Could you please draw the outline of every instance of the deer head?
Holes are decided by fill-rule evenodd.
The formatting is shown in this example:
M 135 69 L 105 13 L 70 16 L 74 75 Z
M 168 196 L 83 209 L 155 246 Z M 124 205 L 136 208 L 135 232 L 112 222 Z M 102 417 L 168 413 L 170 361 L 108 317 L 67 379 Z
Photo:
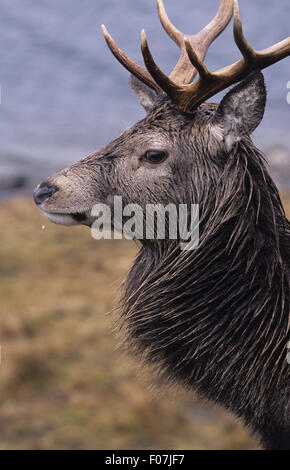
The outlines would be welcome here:
M 183 34 L 172 25 L 165 12 L 162 0 L 158 0 L 157 5 L 161 23 L 169 35 L 181 48 L 181 56 L 175 68 L 168 78 L 153 61 L 143 30 L 142 35 L 142 52 L 147 70 L 136 64 L 121 51 L 103 26 L 104 35 L 109 47 L 115 56 L 132 74 L 131 84 L 148 114 L 145 118 L 126 131 L 118 138 L 102 149 L 47 179 L 36 188 L 34 198 L 38 206 L 51 221 L 67 225 L 81 223 L 90 225 L 92 221 L 91 210 L 94 204 L 99 202 L 110 203 L 114 193 L 123 196 L 124 203 L 134 202 L 144 207 L 146 203 L 156 203 L 181 202 L 186 193 L 183 188 L 192 188 L 194 193 L 185 197 L 200 203 L 203 185 L 213 185 L 222 172 L 228 154 L 235 149 L 239 141 L 250 135 L 262 119 L 265 103 L 265 90 L 262 76 L 258 71 L 289 55 L 290 45 L 289 38 L 261 52 L 255 52 L 243 36 L 237 0 L 222 0 L 216 17 L 199 33 L 191 36 Z M 234 38 L 244 57 L 240 61 L 214 73 L 209 72 L 203 61 L 207 50 L 216 37 L 221 33 L 231 19 L 234 7 Z M 246 78 L 246 80 L 229 92 L 218 107 L 204 102 L 223 89 Z M 191 83 L 198 71 L 199 79 Z

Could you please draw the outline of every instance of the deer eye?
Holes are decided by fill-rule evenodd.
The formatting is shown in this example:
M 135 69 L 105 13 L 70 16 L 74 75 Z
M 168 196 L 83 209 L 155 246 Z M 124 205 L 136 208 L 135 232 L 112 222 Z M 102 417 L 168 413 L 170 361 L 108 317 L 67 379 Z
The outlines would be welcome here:
M 163 151 L 152 150 L 148 150 L 144 155 L 144 159 L 149 162 L 153 164 L 158 164 L 163 162 L 167 157 L 167 152 Z

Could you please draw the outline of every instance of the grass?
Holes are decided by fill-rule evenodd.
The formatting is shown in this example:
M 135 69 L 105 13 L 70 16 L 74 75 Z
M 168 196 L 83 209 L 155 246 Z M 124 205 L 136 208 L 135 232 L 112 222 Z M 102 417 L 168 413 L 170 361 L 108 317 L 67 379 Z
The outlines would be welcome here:
M 0 449 L 223 449 L 256 449 L 257 441 L 232 416 L 220 409 L 204 403 L 183 392 L 165 388 L 128 353 L 118 346 L 118 340 L 112 330 L 113 319 L 108 314 L 118 296 L 120 284 L 137 251 L 134 243 L 126 241 L 93 241 L 88 228 L 78 227 L 67 229 L 47 222 L 30 200 L 23 199 L 0 205 L 1 228 L 0 265 L 0 332 L 1 354 L 0 381 Z M 290 196 L 284 199 L 290 213 Z

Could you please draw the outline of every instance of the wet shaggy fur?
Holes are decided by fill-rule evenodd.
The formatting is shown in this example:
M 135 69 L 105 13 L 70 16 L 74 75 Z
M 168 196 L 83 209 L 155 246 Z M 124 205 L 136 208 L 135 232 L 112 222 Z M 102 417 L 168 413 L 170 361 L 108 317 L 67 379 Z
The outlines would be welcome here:
M 165 244 L 149 244 L 145 241 L 125 283 L 121 309 L 122 323 L 126 330 L 128 343 L 140 353 L 150 364 L 155 363 L 168 377 L 179 381 L 187 387 L 194 387 L 202 395 L 217 402 L 233 412 L 262 437 L 262 445 L 268 449 L 290 449 L 290 409 L 289 366 L 286 361 L 287 343 L 290 339 L 289 328 L 290 225 L 285 216 L 276 187 L 266 171 L 262 154 L 254 146 L 249 138 L 245 138 L 228 154 L 223 172 L 218 176 L 213 191 L 212 174 L 209 167 L 203 174 L 203 180 L 184 181 L 184 174 L 179 188 L 187 187 L 179 196 L 181 200 L 200 204 L 200 241 L 198 249 L 191 251 L 181 251 L 178 244 L 170 240 Z

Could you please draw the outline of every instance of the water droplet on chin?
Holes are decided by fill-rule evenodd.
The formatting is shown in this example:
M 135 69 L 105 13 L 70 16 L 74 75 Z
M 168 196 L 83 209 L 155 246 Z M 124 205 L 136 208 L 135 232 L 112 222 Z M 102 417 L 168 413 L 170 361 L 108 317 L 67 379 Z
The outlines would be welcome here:
M 41 226 L 42 230 L 43 230 L 47 227 L 44 225 Z

